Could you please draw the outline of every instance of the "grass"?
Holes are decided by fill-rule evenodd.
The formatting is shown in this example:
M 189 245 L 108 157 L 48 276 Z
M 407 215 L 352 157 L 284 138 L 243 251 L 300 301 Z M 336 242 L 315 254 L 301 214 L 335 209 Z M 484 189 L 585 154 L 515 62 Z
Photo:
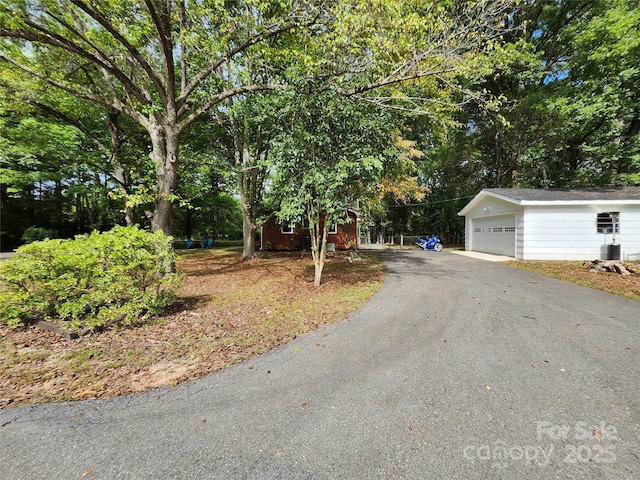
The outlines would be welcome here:
M 382 261 L 376 255 L 362 253 L 363 263 L 348 263 L 346 253 L 336 252 L 326 264 L 321 287 L 313 286 L 313 263 L 309 256 L 302 258 L 300 253 L 260 253 L 254 261 L 241 262 L 241 250 L 236 246 L 230 245 L 207 250 L 179 250 L 177 266 L 185 279 L 178 300 L 168 312 L 139 327 L 98 333 L 69 342 L 49 332 L 32 328 L 17 331 L 0 324 L 0 408 L 43 402 L 110 397 L 188 381 L 266 352 L 319 327 L 343 321 L 349 313 L 361 307 L 382 284 Z

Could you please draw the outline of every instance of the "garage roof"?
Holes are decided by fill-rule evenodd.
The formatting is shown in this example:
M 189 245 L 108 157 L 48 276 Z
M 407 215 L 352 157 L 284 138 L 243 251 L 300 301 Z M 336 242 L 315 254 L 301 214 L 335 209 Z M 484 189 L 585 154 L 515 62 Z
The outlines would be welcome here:
M 489 188 L 481 190 L 457 215 L 464 215 L 485 197 L 489 196 L 501 199 L 519 205 L 562 205 L 591 204 L 595 203 L 602 204 L 640 204 L 640 187 L 603 187 L 599 188 L 540 189 L 514 188 L 510 189 L 500 188 Z

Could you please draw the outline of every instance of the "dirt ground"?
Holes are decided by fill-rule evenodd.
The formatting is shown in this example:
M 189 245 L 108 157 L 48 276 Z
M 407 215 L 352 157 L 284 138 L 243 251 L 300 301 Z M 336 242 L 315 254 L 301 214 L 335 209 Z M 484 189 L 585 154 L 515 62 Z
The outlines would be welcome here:
M 242 262 L 238 251 L 191 251 L 180 252 L 177 270 L 184 275 L 184 284 L 178 299 L 169 312 L 141 327 L 128 330 L 101 332 L 70 341 L 44 330 L 33 328 L 17 331 L 0 324 L 0 408 L 35 403 L 109 397 L 137 392 L 194 379 L 270 350 L 321 326 L 341 321 L 367 301 L 383 282 L 382 264 L 375 255 L 360 255 L 363 261 L 352 263 L 347 253 L 335 252 L 325 267 L 322 286 L 313 286 L 313 263 L 308 253 L 303 259 L 300 253 L 261 253 L 254 261 Z

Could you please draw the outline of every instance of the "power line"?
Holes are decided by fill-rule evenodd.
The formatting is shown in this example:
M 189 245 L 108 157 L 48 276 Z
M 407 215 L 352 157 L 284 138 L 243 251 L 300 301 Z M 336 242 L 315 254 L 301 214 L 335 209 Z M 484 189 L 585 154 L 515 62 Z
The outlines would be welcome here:
M 392 205 L 391 208 L 411 207 L 418 206 L 427 206 L 436 204 L 456 201 L 460 200 L 467 199 L 474 197 L 476 195 L 468 195 L 470 196 L 458 197 L 450 199 L 419 203 L 409 204 L 396 205 Z

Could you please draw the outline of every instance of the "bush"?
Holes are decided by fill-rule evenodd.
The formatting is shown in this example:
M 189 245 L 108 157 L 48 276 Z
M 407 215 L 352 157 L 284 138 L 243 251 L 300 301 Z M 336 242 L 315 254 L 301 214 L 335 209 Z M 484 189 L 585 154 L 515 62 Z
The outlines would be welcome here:
M 25 244 L 31 243 L 35 241 L 39 241 L 47 239 L 51 239 L 57 237 L 58 234 L 56 230 L 54 229 L 42 227 L 31 226 L 26 229 L 21 237 Z
M 23 327 L 32 321 L 40 319 L 56 319 L 70 323 L 71 327 L 95 329 L 116 326 L 129 326 L 142 323 L 145 315 L 162 311 L 173 299 L 179 280 L 176 274 L 168 273 L 175 258 L 170 239 L 161 232 L 149 233 L 134 227 L 117 227 L 108 232 L 77 236 L 74 240 L 47 240 L 30 243 L 19 248 L 13 257 L 0 263 L 0 321 L 14 327 Z

